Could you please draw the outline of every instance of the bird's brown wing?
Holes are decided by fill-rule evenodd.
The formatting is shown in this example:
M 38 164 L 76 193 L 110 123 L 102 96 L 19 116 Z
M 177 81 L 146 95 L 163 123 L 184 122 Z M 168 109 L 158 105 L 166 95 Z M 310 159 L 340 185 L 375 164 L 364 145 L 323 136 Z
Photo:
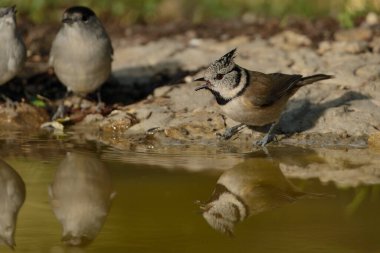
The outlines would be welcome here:
M 252 99 L 250 99 L 253 104 L 257 106 L 268 106 L 272 105 L 275 101 L 279 100 L 283 96 L 292 94 L 297 86 L 297 83 L 301 80 L 302 76 L 300 75 L 290 75 L 278 73 L 266 74 L 258 72 L 250 71 L 250 84 L 247 88 L 246 95 Z

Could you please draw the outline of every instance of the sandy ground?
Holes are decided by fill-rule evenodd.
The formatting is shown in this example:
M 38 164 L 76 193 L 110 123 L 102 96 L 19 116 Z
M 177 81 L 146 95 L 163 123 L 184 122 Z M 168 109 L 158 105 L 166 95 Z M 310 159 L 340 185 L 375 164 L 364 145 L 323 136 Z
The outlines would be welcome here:
M 369 136 L 378 133 L 380 125 L 380 23 L 368 24 L 364 22 L 356 28 L 349 30 L 338 30 L 334 22 L 295 25 L 280 29 L 278 24 L 273 25 L 261 21 L 261 23 L 244 23 L 243 29 L 238 29 L 236 24 L 225 25 L 213 32 L 206 33 L 207 29 L 212 30 L 210 26 L 186 27 L 181 33 L 162 27 L 161 34 L 151 29 L 126 29 L 124 34 L 113 35 L 113 43 L 115 48 L 112 78 L 100 89 L 106 105 L 100 112 L 96 110 L 94 93 L 77 106 L 78 97 L 69 98 L 65 103 L 68 115 L 61 126 L 54 123 L 55 127 L 93 134 L 92 139 L 96 137 L 108 142 L 108 136 L 119 136 L 127 147 L 131 141 L 142 142 L 153 139 L 161 144 L 181 143 L 237 145 L 242 151 L 251 146 L 254 141 L 262 137 L 263 133 L 246 129 L 230 141 L 221 141 L 215 136 L 237 123 L 223 115 L 212 96 L 206 91 L 195 92 L 194 78 L 202 75 L 202 71 L 212 62 L 234 47 L 239 48 L 236 63 L 248 69 L 269 73 L 274 72 L 308 75 L 319 73 L 334 75 L 334 79 L 321 82 L 300 89 L 290 101 L 281 118 L 278 139 L 281 144 L 304 145 L 315 147 L 366 147 Z M 20 73 L 20 77 L 1 87 L 1 92 L 11 98 L 20 101 L 16 107 L 2 104 L 0 108 L 0 130 L 40 129 L 41 124 L 48 121 L 66 90 L 52 74 L 47 72 L 46 62 L 48 53 L 47 41 L 41 41 L 41 36 L 51 28 L 29 35 L 27 40 L 30 54 L 25 73 Z M 149 134 L 145 132 L 154 128 L 159 130 Z M 318 28 L 329 27 L 324 34 Z M 151 36 L 144 36 L 144 32 L 150 32 Z

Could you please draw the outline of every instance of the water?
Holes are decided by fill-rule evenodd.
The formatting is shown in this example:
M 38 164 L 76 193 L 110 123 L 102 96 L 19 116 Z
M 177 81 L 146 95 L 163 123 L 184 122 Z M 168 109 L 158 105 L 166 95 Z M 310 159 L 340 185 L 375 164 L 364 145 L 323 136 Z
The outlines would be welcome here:
M 379 252 L 378 235 L 380 231 L 380 222 L 377 218 L 380 207 L 380 186 L 367 174 L 355 174 L 351 177 L 369 179 L 358 184 L 340 174 L 346 171 L 353 173 L 367 171 L 372 161 L 360 162 L 356 165 L 336 153 L 349 151 L 318 151 L 288 147 L 269 149 L 270 158 L 263 152 L 244 154 L 230 152 L 214 147 L 173 147 L 159 148 L 144 146 L 124 151 L 97 143 L 64 136 L 53 137 L 45 134 L 27 135 L 18 133 L 14 135 L 8 134 L 0 137 L 1 158 L 14 168 L 25 183 L 26 197 L 19 213 L 14 237 L 16 243 L 15 252 L 226 252 Z M 84 247 L 67 246 L 61 241 L 63 227 L 57 216 L 61 217 L 72 231 L 81 229 L 88 235 L 93 232 L 95 239 Z M 341 166 L 336 172 L 336 181 L 323 180 L 324 169 L 316 179 L 315 167 L 329 166 L 333 169 L 333 163 Z M 313 164 L 308 173 L 296 173 L 291 169 L 298 165 L 306 168 L 309 164 Z M 200 205 L 210 213 L 210 225 L 202 215 Z M 0 252 L 13 252 L 9 247 L 0 244 Z M 225 189 L 233 191 L 236 198 L 231 200 Z M 285 170 L 281 163 L 292 164 Z M 288 175 L 292 177 L 286 179 L 280 168 Z M 370 152 L 367 150 L 357 150 L 354 152 Z M 305 175 L 312 171 L 315 176 Z M 218 203 L 209 204 L 218 199 Z M 244 203 L 239 205 L 236 199 Z

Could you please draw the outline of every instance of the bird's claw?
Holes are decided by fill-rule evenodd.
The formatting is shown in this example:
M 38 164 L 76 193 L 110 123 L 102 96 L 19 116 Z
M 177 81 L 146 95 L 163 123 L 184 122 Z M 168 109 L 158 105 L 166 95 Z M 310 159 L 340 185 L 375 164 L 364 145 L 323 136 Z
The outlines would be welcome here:
M 277 140 L 277 139 L 274 135 L 270 135 L 266 134 L 262 139 L 255 142 L 254 144 L 255 146 L 264 147 L 269 143 L 275 140 Z
M 100 114 L 104 111 L 102 110 L 105 109 L 105 104 L 103 102 L 99 102 L 96 106 L 95 108 L 95 112 Z
M 12 100 L 8 97 L 2 94 L 1 93 L 1 97 L 5 102 L 6 109 L 7 108 L 16 109 L 18 104 L 17 102 Z
M 62 104 L 60 104 L 57 110 L 53 116 L 52 119 L 52 121 L 56 121 L 56 120 L 64 118 L 65 114 L 65 106 Z
M 224 140 L 228 140 L 247 126 L 243 125 L 245 124 L 240 124 L 230 128 L 227 128 L 223 134 L 218 133 L 216 134 L 219 139 Z
M 231 130 L 231 128 L 230 128 L 226 130 L 225 131 L 223 134 L 219 133 L 216 133 L 216 134 L 218 138 L 218 139 L 223 140 L 229 140 L 235 133 L 234 134 Z

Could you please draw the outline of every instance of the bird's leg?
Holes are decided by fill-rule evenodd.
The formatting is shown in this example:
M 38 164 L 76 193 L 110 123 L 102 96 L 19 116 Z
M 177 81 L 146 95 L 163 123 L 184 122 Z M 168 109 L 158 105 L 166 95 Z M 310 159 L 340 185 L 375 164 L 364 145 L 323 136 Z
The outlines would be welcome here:
M 229 139 L 236 134 L 245 128 L 246 126 L 245 124 L 241 123 L 241 124 L 234 126 L 230 128 L 226 129 L 224 133 L 218 135 L 220 139 L 227 140 Z
M 12 100 L 8 97 L 2 94 L 1 93 L 1 97 L 5 102 L 5 104 L 7 108 L 16 108 L 17 106 L 17 102 L 16 102 Z
M 65 114 L 65 108 L 64 103 L 66 98 L 69 96 L 70 92 L 68 91 L 67 90 L 63 98 L 58 107 L 58 108 L 54 114 L 52 118 L 52 121 L 56 121 L 57 119 L 64 118 Z
M 277 122 L 276 122 L 271 125 L 269 130 L 265 136 L 260 140 L 255 143 L 256 146 L 260 146 L 262 147 L 266 146 L 266 145 L 274 140 L 275 136 L 274 132 L 276 131 L 278 125 Z
M 101 95 L 101 91 L 99 89 L 97 92 L 97 101 L 96 112 L 101 113 L 103 108 L 104 108 L 105 104 L 102 101 Z

